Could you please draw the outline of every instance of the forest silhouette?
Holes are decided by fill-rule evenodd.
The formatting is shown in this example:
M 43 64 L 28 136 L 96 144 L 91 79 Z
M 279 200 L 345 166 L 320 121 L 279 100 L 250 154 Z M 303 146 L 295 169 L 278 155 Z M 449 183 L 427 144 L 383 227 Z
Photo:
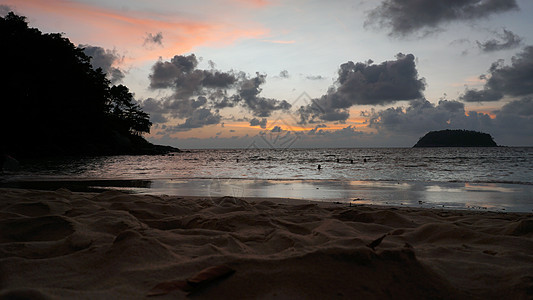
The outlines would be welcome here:
M 3 77 L 0 105 L 0 127 L 3 131 L 1 145 L 3 154 L 18 157 L 31 157 L 77 155 L 150 154 L 161 153 L 178 150 L 171 147 L 153 145 L 145 140 L 141 135 L 150 132 L 151 123 L 148 114 L 142 111 L 127 87 L 123 85 L 112 85 L 100 68 L 94 69 L 91 64 L 91 58 L 84 53 L 82 48 L 77 47 L 59 33 L 44 34 L 38 29 L 29 27 L 25 17 L 10 13 L 0 19 L 0 53 Z

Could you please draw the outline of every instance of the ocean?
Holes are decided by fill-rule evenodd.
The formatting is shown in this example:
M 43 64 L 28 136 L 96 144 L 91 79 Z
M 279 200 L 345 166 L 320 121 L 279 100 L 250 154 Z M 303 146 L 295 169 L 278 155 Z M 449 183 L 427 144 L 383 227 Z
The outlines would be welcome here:
M 2 173 L 0 186 L 7 187 L 38 188 L 53 189 L 63 187 L 78 191 L 121 190 L 133 193 L 215 197 L 224 196 L 247 197 L 283 197 L 345 203 L 352 205 L 367 204 L 440 208 L 532 212 L 533 208 L 533 148 L 497 147 L 493 148 L 360 148 L 338 149 L 223 149 L 193 150 L 161 156 L 115 156 L 79 158 L 63 158 L 22 161 L 18 171 Z

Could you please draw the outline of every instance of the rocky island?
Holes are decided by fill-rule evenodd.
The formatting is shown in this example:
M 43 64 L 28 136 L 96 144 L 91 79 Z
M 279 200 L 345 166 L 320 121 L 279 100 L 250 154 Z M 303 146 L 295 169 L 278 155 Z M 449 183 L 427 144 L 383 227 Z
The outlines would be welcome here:
M 487 147 L 497 147 L 497 145 L 490 134 L 475 131 L 465 130 L 454 130 L 446 129 L 448 130 L 433 131 L 429 132 L 421 138 L 419 140 L 413 147 Z

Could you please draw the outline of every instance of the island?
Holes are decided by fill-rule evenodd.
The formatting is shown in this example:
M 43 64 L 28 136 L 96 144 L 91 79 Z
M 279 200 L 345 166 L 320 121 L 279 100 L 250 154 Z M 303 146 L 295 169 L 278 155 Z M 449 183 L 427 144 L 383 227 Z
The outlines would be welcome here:
M 429 132 L 418 140 L 418 141 L 412 148 L 423 147 L 497 147 L 497 145 L 490 134 L 468 130 L 454 130 L 446 129 L 448 130 L 433 131 Z

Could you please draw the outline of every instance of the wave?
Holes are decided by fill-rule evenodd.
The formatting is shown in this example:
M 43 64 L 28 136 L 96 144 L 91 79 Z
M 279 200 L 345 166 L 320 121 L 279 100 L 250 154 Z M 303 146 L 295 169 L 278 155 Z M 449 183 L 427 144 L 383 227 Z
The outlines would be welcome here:
M 303 177 L 305 175 L 297 174 L 290 177 L 255 177 L 251 176 L 247 177 L 239 176 L 173 176 L 145 177 L 133 176 L 111 177 L 101 177 L 47 176 L 25 176 L 13 177 L 8 179 L 0 177 L 0 188 L 3 185 L 9 185 L 9 183 L 32 182 L 131 182 L 138 181 L 147 182 L 183 180 L 187 181 L 202 180 L 239 181 L 292 182 L 370 182 L 416 183 L 437 183 L 482 184 L 501 184 L 524 185 L 533 185 L 532 181 L 506 180 L 460 180 L 456 179 L 446 180 L 427 179 L 421 180 L 417 180 L 407 179 L 401 180 L 397 178 L 322 178 Z

